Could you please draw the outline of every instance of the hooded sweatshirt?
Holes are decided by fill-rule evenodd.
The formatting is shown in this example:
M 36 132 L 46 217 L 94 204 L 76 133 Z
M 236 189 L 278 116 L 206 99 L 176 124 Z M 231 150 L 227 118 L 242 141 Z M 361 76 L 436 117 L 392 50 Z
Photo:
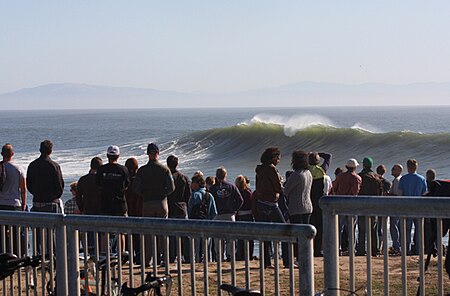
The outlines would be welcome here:
M 282 179 L 276 167 L 272 164 L 261 164 L 256 167 L 256 188 L 257 196 L 258 200 L 276 203 L 279 199 L 282 188 Z

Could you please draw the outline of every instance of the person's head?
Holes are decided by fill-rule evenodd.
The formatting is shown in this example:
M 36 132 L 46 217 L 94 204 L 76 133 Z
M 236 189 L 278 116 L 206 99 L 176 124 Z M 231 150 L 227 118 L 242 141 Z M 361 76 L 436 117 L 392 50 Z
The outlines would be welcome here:
M 339 167 L 335 169 L 334 173 L 335 177 L 336 177 L 344 171 L 341 167 Z
M 308 161 L 309 165 L 318 165 L 320 162 L 320 158 L 319 153 L 315 152 L 310 152 L 308 156 Z
M 149 143 L 147 149 L 147 155 L 148 155 L 150 160 L 157 160 L 159 156 L 160 151 L 158 146 L 154 143 Z
M 373 165 L 373 159 L 370 157 L 365 157 L 363 160 L 363 168 L 367 169 L 371 169 Z
M 70 185 L 70 191 L 72 195 L 72 196 L 76 196 L 77 190 L 77 182 L 72 182 Z
M 266 164 L 272 164 L 276 166 L 280 161 L 280 159 L 281 153 L 279 148 L 277 147 L 268 147 L 263 153 L 260 158 L 261 163 Z
M 235 180 L 235 185 L 241 190 L 247 190 L 249 188 L 248 185 L 247 181 L 245 176 L 241 175 L 239 175 Z
M 434 181 L 436 178 L 436 171 L 433 169 L 428 169 L 426 172 L 426 181 L 429 182 Z
M 216 177 L 219 182 L 224 181 L 226 178 L 227 174 L 227 171 L 224 166 L 220 167 L 216 170 Z
M 417 171 L 418 167 L 418 163 L 416 159 L 410 159 L 408 160 L 407 161 L 407 167 L 408 173 L 415 173 Z
M 356 159 L 352 158 L 347 161 L 346 167 L 348 171 L 352 171 L 352 172 L 356 170 L 356 169 L 359 164 Z
M 43 155 L 50 155 L 52 153 L 53 147 L 53 143 L 49 140 L 44 140 L 40 145 L 40 153 Z
M 198 175 L 202 177 L 203 178 L 205 178 L 205 176 L 203 172 L 199 170 L 197 171 L 192 175 L 194 176 Z
M 308 154 L 304 151 L 300 150 L 296 150 L 292 153 L 292 157 L 291 164 L 293 170 L 303 170 L 308 169 Z
M 103 162 L 101 158 L 99 157 L 95 157 L 91 159 L 90 166 L 91 170 L 96 172 L 97 171 L 99 167 L 103 165 Z
M 397 164 L 393 165 L 393 166 L 391 170 L 391 175 L 395 178 L 399 177 L 402 173 L 403 169 L 403 166 L 400 164 Z
M 379 176 L 383 176 L 386 172 L 387 170 L 385 166 L 383 165 L 379 165 L 378 167 L 377 165 L 376 171 Z
M 204 177 L 200 175 L 194 175 L 191 180 L 191 189 L 195 191 L 196 190 L 201 189 L 199 188 L 204 188 L 206 183 Z
M 167 165 L 171 171 L 175 171 L 178 165 L 178 159 L 175 155 L 171 155 L 167 158 L 166 163 L 167 161 Z
M 13 157 L 14 153 L 14 152 L 13 148 L 11 144 L 7 143 L 2 147 L 1 154 L 2 155 L 4 160 L 9 160 Z
M 205 183 L 205 185 L 207 190 L 209 190 L 211 186 L 214 186 L 215 184 L 215 177 L 211 176 L 208 176 L 205 180 L 206 185 Z
M 138 168 L 138 162 L 136 158 L 128 158 L 125 163 L 125 165 L 129 171 L 130 177 L 134 177 L 136 175 Z
M 118 159 L 120 154 L 120 150 L 118 146 L 112 145 L 107 148 L 107 157 L 109 162 L 116 162 Z

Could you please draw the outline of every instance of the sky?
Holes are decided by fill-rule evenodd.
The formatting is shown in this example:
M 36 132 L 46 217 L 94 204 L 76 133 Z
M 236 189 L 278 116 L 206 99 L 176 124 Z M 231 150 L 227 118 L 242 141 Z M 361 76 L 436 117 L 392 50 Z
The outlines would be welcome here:
M 271 87 L 304 81 L 356 84 L 368 82 L 403 84 L 418 82 L 450 82 L 450 1 L 266 1 L 262 0 L 190 1 L 43 1 L 0 1 L 0 93 L 51 83 L 81 83 L 112 86 L 138 87 L 185 92 L 228 92 Z

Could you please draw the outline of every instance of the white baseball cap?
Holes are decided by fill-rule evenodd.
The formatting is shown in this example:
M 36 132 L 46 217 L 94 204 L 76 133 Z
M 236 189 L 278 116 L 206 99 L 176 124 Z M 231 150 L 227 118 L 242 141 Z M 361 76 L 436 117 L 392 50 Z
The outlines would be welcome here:
M 359 164 L 356 159 L 352 158 L 348 160 L 346 166 L 350 168 L 356 168 Z
M 119 156 L 120 152 L 119 147 L 114 145 L 112 145 L 107 148 L 107 155 L 118 156 Z

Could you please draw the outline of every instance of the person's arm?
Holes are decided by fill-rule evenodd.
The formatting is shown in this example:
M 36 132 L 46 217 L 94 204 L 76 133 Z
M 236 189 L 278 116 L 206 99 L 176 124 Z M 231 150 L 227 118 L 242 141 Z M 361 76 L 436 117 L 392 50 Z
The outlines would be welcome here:
M 169 196 L 168 195 L 175 191 L 175 186 L 173 178 L 171 173 L 170 170 L 167 170 L 166 177 L 165 195 L 165 196 Z
M 57 165 L 57 171 L 56 169 L 57 175 L 57 180 L 58 184 L 57 191 L 57 198 L 60 198 L 62 196 L 64 188 L 64 182 L 62 173 L 61 169 L 59 165 Z
M 218 213 L 217 210 L 214 197 L 210 193 L 206 193 L 209 194 L 209 209 L 208 214 L 209 212 L 209 217 L 207 217 L 211 220 L 215 218 L 215 215 L 216 217 Z
M 75 199 L 77 206 L 80 212 L 83 213 L 84 207 L 83 199 L 84 195 L 84 188 L 82 179 L 81 178 L 78 182 Z
M 190 182 L 188 178 L 186 177 L 184 177 L 184 187 L 183 198 L 182 200 L 186 202 L 188 202 L 190 197 L 192 193 L 191 187 L 190 186 Z M 212 196 L 211 194 L 211 198 L 213 198 Z
M 295 172 L 293 172 L 289 177 L 284 185 L 284 190 L 283 190 L 285 194 L 288 198 L 291 193 L 295 188 L 298 184 L 298 174 Z
M 28 168 L 27 172 L 26 181 L 26 185 L 29 192 L 34 195 L 34 191 L 33 184 L 34 186 L 33 180 L 32 182 L 34 176 L 33 175 L 33 168 L 32 163 Z
M 280 194 L 283 188 L 281 178 L 276 168 L 274 166 L 270 173 L 271 174 L 269 177 L 272 183 L 272 187 L 273 187 L 275 193 Z
M 21 174 L 19 180 L 19 186 L 21 194 L 21 205 L 22 211 L 25 211 L 26 205 L 27 190 L 26 181 L 25 177 Z
M 328 153 L 319 153 L 319 156 L 324 159 L 324 161 L 321 166 L 325 171 L 328 171 L 329 167 L 331 164 L 332 158 L 332 154 Z

